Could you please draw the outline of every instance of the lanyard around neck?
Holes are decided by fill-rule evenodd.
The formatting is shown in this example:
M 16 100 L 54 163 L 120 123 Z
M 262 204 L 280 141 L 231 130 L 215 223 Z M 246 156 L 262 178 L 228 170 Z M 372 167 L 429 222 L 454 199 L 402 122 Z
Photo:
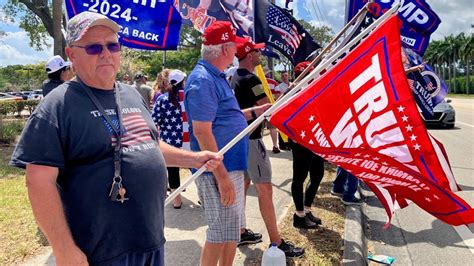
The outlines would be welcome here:
M 116 145 L 114 149 L 114 178 L 121 178 L 121 143 L 123 130 L 122 129 L 122 117 L 121 108 L 120 89 L 118 83 L 115 83 L 115 95 L 116 109 L 118 120 L 118 124 L 116 128 L 110 117 L 105 111 L 105 110 L 100 102 L 97 98 L 93 93 L 91 89 L 78 78 L 78 81 L 87 94 L 90 99 L 107 122 L 115 133 L 117 140 Z

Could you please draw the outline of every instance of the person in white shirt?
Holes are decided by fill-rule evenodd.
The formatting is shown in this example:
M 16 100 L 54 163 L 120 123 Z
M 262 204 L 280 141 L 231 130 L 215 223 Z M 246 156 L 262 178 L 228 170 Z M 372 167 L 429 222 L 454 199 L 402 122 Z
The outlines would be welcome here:
M 285 94 L 287 92 L 289 85 L 289 73 L 285 71 L 281 73 L 281 81 L 282 81 L 279 85 L 275 87 L 275 91 L 278 91 L 280 94 L 281 95 Z

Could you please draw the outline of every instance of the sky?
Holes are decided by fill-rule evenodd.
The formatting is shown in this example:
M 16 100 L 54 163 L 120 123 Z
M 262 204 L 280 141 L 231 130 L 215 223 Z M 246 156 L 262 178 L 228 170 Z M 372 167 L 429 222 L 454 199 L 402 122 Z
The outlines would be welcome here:
M 0 21 L 0 30 L 5 31 L 8 35 L 0 40 L 0 67 L 15 64 L 26 64 L 44 62 L 53 55 L 53 51 L 51 47 L 43 51 L 36 51 L 28 45 L 28 34 L 18 27 L 18 21 L 15 23 L 5 23 Z M 471 26 L 474 22 L 474 0 L 428 0 L 428 2 L 441 19 L 442 23 L 437 30 L 432 36 L 433 40 L 443 39 L 446 36 L 452 34 L 456 35 L 461 32 L 473 33 Z M 345 11 L 345 0 L 294 0 L 289 6 L 294 12 L 294 16 L 298 19 L 303 19 L 311 23 L 316 26 L 323 25 L 330 26 L 336 34 L 343 27 Z M 276 4 L 280 6 L 284 6 L 285 0 L 275 0 Z M 7 0 L 0 0 L 0 5 L 4 5 Z M 0 18 L 4 15 L 0 8 Z M 48 41 L 52 45 L 52 38 Z

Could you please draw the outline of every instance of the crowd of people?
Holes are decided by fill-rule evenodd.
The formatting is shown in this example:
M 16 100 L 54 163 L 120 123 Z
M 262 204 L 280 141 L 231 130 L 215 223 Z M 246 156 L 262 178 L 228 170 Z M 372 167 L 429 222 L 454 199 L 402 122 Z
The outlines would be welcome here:
M 51 244 L 57 264 L 129 265 L 164 265 L 164 204 L 167 188 L 174 192 L 180 185 L 180 167 L 194 170 L 206 165 L 206 172 L 196 179 L 199 199 L 207 218 L 206 240 L 201 253 L 201 265 L 232 265 L 237 246 L 262 242 L 262 234 L 247 228 L 245 218 L 245 196 L 251 183 L 256 187 L 260 211 L 271 242 L 276 244 L 288 257 L 298 257 L 304 255 L 304 249 L 284 240 L 279 233 L 273 201 L 272 184 L 272 170 L 268 152 L 262 140 L 264 127 L 261 125 L 237 143 L 222 157 L 216 153 L 271 106 L 260 79 L 253 73 L 256 66 L 260 66 L 262 43 L 254 43 L 251 39 L 238 37 L 229 22 L 216 21 L 204 31 L 201 52 L 202 57 L 189 75 L 178 69 L 166 69 L 160 72 L 153 87 L 147 86 L 147 77 L 141 73 L 135 74 L 133 85 L 129 84 L 130 77 L 124 75 L 122 82 L 117 82 L 120 60 L 119 25 L 104 16 L 84 11 L 72 18 L 68 24 L 66 54 L 72 62 L 66 62 L 60 57 L 53 57 L 46 66 L 50 85 L 44 85 L 45 97 L 29 119 L 12 157 L 11 164 L 26 169 L 26 179 L 30 201 L 37 222 Z M 295 207 L 293 222 L 294 227 L 307 230 L 316 228 L 324 223 L 311 211 L 324 171 L 324 160 L 291 139 L 286 149 L 290 149 L 293 157 L 293 177 L 291 192 Z M 360 204 L 360 200 L 354 196 L 358 180 L 340 168 L 331 193 L 340 196 L 344 204 Z M 281 72 L 281 84 L 274 86 L 275 97 L 285 95 L 290 87 L 289 72 Z M 272 153 L 280 152 L 276 135 L 272 133 Z M 178 195 L 173 202 L 173 208 L 180 209 L 184 203 Z M 295 75 L 299 75 L 309 63 L 305 62 L 295 67 Z M 309 174 L 310 179 L 307 188 L 302 187 Z M 240 64 L 231 68 L 235 56 Z M 71 64 L 75 72 L 75 78 L 71 79 Z

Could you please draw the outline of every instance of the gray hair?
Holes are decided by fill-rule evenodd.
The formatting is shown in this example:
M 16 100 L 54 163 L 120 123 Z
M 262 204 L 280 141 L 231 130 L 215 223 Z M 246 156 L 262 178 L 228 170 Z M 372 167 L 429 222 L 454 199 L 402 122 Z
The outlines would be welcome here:
M 222 43 L 224 44 L 210 45 L 205 45 L 203 44 L 201 48 L 201 56 L 204 60 L 208 61 L 212 61 L 222 56 L 222 47 L 229 43 Z

